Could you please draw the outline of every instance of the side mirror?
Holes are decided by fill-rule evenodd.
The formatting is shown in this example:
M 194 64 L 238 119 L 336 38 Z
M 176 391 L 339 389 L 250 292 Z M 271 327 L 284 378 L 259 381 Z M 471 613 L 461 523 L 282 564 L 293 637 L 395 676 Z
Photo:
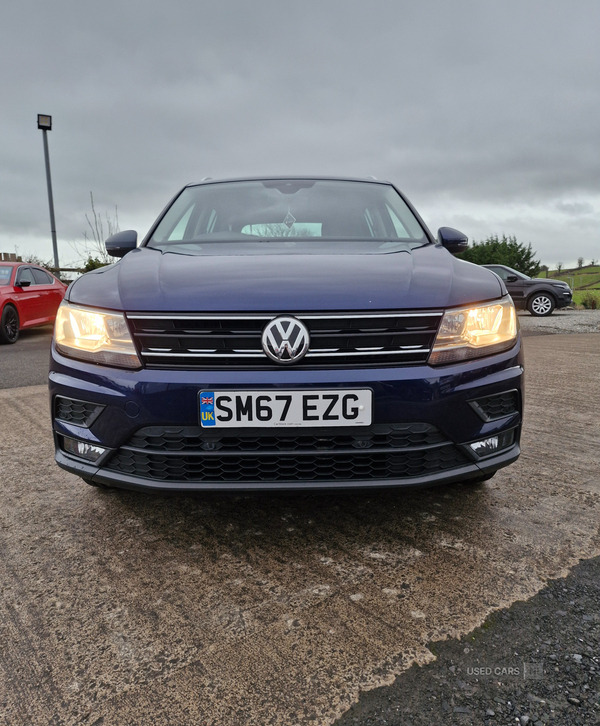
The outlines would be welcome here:
M 108 254 L 115 257 L 122 257 L 137 247 L 137 232 L 133 230 L 126 230 L 113 235 L 105 241 L 105 245 Z
M 507 282 L 518 282 L 519 278 L 515 275 L 510 274 L 510 275 L 507 276 L 506 281 Z
M 32 284 L 30 280 L 21 280 L 15 282 L 15 286 L 23 288 L 28 287 Z
M 449 227 L 441 227 L 438 231 L 438 240 L 441 245 L 453 254 L 458 254 L 465 251 L 468 247 L 468 237 L 459 231 Z

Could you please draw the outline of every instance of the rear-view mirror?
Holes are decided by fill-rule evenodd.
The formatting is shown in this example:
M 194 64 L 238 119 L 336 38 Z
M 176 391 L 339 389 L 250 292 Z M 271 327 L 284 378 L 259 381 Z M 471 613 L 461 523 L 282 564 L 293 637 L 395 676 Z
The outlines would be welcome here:
M 438 240 L 440 244 L 453 254 L 458 254 L 465 251 L 468 247 L 468 237 L 461 232 L 453 228 L 447 227 L 441 227 L 438 231 Z
M 115 257 L 122 257 L 130 251 L 136 248 L 137 244 L 137 232 L 133 230 L 126 230 L 115 234 L 106 240 L 105 245 L 108 254 Z

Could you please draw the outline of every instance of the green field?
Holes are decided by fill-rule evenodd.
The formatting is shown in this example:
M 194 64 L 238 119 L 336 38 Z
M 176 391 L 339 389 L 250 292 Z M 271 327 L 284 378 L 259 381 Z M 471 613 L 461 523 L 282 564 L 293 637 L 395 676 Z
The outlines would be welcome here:
M 555 270 L 548 270 L 548 277 L 565 281 L 574 284 L 575 289 L 587 288 L 600 289 L 600 266 L 587 267 L 564 270 L 559 273 Z M 542 278 L 546 277 L 546 272 L 540 272 L 537 278 Z
M 596 308 L 600 309 L 600 289 L 594 289 L 592 290 L 575 291 L 573 294 L 573 302 L 578 305 L 583 305 L 586 307 L 593 307 L 591 302 L 592 298 L 596 300 Z
M 545 272 L 541 272 L 537 277 L 542 278 L 546 277 L 567 282 L 572 288 L 574 292 L 573 297 L 573 302 L 578 305 L 584 305 L 591 308 L 593 298 L 596 300 L 596 306 L 600 309 L 600 265 L 590 266 L 579 268 L 562 269 L 560 273 L 555 269 L 548 271 L 547 276 Z

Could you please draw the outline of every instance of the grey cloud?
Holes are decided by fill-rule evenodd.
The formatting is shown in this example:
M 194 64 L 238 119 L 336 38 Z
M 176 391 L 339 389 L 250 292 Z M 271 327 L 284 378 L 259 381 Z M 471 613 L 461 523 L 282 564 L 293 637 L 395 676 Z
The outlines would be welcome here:
M 555 206 L 558 211 L 571 216 L 579 216 L 594 214 L 594 209 L 592 205 L 588 203 L 571 203 L 558 201 Z
M 598 197 L 597 109 L 600 105 L 600 55 L 597 42 L 600 8 L 596 0 L 484 3 L 478 2 L 351 2 L 306 0 L 295 5 L 273 1 L 202 3 L 183 0 L 169 4 L 156 2 L 50 3 L 8 3 L 0 23 L 1 103 L 0 240 L 22 233 L 44 236 L 48 218 L 40 134 L 34 126 L 37 112 L 53 113 L 55 125 L 50 138 L 59 238 L 81 237 L 91 189 L 101 209 L 118 205 L 122 217 L 153 218 L 179 186 L 203 177 L 286 172 L 369 175 L 392 179 L 428 209 L 446 203 L 450 217 L 455 204 L 485 205 L 511 224 L 511 206 L 526 204 L 543 212 L 553 205 L 570 205 L 572 218 L 587 214 L 579 197 Z M 550 213 L 541 226 L 545 240 L 557 223 Z

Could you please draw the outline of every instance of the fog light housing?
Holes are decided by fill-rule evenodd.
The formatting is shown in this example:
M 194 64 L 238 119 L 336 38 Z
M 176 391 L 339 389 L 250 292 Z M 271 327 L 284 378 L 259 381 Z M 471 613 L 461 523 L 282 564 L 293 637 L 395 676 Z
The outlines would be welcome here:
M 72 438 L 68 437 L 63 437 L 63 450 L 67 453 L 90 462 L 95 462 L 105 453 L 106 448 L 93 444 Z
M 480 458 L 496 453 L 501 450 L 510 447 L 514 442 L 514 429 L 468 444 L 475 454 Z

